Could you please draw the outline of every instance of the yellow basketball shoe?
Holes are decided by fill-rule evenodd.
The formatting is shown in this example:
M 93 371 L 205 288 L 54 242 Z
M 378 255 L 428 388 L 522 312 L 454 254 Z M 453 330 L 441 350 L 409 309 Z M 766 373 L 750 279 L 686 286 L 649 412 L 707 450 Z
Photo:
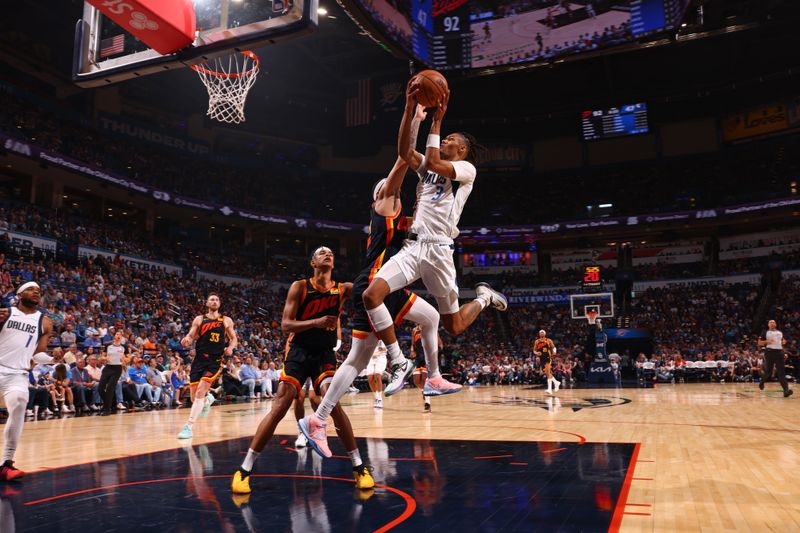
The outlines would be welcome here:
M 371 474 L 371 468 L 363 464 L 353 468 L 353 473 L 356 483 L 356 487 L 359 489 L 366 490 L 374 488 L 375 482 Z
M 250 482 L 250 472 L 245 471 L 240 467 L 235 473 L 232 480 L 231 485 L 231 489 L 233 493 L 238 494 L 247 494 L 251 493 Z

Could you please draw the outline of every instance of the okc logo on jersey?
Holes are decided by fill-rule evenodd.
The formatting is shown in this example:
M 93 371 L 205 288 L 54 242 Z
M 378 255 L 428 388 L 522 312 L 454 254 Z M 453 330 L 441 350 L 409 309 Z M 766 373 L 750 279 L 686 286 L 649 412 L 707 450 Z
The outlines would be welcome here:
M 313 316 L 339 306 L 340 302 L 339 295 L 316 299 L 310 302 L 303 312 L 299 320 L 307 320 Z
M 201 328 L 200 335 L 202 335 L 213 329 L 217 328 L 222 326 L 222 321 L 217 321 L 219 322 L 210 322 L 202 325 Z

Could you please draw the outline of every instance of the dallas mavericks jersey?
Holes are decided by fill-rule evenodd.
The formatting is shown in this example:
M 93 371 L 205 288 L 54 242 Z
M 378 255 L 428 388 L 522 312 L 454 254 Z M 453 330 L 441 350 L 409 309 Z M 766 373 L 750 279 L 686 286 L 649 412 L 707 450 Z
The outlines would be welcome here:
M 467 161 L 453 161 L 456 177 L 454 181 L 429 171 L 424 159 L 417 172 L 419 179 L 414 217 L 410 232 L 418 234 L 421 238 L 428 237 L 448 239 L 455 239 L 459 233 L 457 226 L 467 199 L 472 190 L 477 171 L 474 165 Z
M 0 327 L 0 373 L 26 373 L 31 367 L 31 362 L 43 330 L 42 325 L 44 316 L 40 310 L 30 314 L 25 314 L 16 307 L 10 307 L 10 317 Z

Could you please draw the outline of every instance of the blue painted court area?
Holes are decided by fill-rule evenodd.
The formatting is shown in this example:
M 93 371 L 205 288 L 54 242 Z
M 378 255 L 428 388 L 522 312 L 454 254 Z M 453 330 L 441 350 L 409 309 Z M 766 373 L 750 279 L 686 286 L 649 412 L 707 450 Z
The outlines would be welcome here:
M 377 486 L 373 491 L 359 491 L 354 487 L 350 462 L 336 439 L 330 440 L 336 457 L 325 461 L 309 450 L 293 450 L 294 437 L 276 437 L 258 460 L 251 484 L 254 493 L 246 497 L 234 496 L 229 489 L 230 477 L 247 451 L 248 439 L 239 439 L 63 468 L 29 475 L 23 482 L 0 487 L 0 531 L 13 531 L 296 531 L 448 531 L 608 531 L 623 490 L 636 445 L 630 444 L 359 439 L 362 456 L 372 467 Z

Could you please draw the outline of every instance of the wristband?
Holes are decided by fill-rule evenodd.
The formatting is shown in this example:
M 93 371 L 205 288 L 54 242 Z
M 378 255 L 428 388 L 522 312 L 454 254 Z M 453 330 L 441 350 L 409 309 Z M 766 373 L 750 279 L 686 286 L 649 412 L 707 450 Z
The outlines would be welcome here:
M 441 144 L 440 135 L 436 134 L 429 134 L 427 138 L 426 144 L 426 148 L 434 148 L 439 149 Z

